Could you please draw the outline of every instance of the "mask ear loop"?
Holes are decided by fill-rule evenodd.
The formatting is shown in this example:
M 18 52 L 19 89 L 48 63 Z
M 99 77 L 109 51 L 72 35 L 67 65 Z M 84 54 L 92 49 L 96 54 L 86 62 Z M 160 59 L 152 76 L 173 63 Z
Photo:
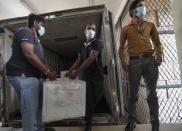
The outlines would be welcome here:
M 36 33 L 37 31 L 37 36 L 40 37 L 40 35 L 38 31 L 41 27 L 40 26 L 37 22 Z
M 134 14 L 135 16 L 136 18 L 137 10 L 136 8 Z
M 40 30 L 41 29 L 41 25 L 37 24 L 37 30 Z
M 133 9 L 131 10 L 132 18 L 135 16 L 136 17 L 137 10 L 135 9 Z M 134 12 L 134 14 L 132 13 Z M 134 10 L 135 10 L 136 11 L 134 11 Z

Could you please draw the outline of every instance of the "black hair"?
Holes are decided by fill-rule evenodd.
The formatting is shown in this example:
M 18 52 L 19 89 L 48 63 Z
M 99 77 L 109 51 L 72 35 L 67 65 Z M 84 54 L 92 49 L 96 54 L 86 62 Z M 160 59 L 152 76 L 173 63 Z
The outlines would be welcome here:
M 96 24 L 92 23 L 90 23 L 86 25 L 86 30 L 89 25 L 94 25 L 96 30 Z
M 133 17 L 131 13 L 131 10 L 135 9 L 138 3 L 142 1 L 145 1 L 143 0 L 135 0 L 130 4 L 129 11 L 130 17 Z
M 32 13 L 28 15 L 28 27 L 30 28 L 34 25 L 34 21 L 39 22 L 37 23 L 42 22 L 44 23 L 45 22 L 43 18 L 41 16 L 33 14 L 34 13 Z

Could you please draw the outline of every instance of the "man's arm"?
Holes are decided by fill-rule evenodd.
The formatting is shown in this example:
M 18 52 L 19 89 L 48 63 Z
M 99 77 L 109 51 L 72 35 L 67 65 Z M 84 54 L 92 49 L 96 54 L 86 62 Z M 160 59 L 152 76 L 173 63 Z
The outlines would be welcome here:
M 45 65 L 44 65 L 34 52 L 34 45 L 27 43 L 25 43 L 21 45 L 22 50 L 24 55 L 31 64 L 36 67 L 40 70 L 45 73 L 47 72 L 47 75 L 50 80 L 55 80 L 56 78 L 56 74 L 51 71 L 52 70 L 48 71 L 50 69 Z
M 121 32 L 120 39 L 120 44 L 119 51 L 120 61 L 121 59 L 123 69 L 127 72 L 128 72 L 128 65 L 126 63 L 126 59 L 125 61 L 126 58 L 124 50 L 126 50 L 124 48 L 126 40 L 126 35 L 125 28 L 123 28 Z
M 69 76 L 72 72 L 72 71 L 78 67 L 78 65 L 80 65 L 82 58 L 80 53 L 79 53 L 75 62 L 65 75 L 66 77 L 70 77 Z
M 43 64 L 36 54 L 34 52 L 34 36 L 31 31 L 25 28 L 23 28 L 19 30 L 17 35 L 17 39 L 21 44 L 21 48 L 23 52 L 24 55 L 29 62 L 34 66 L 40 70 L 44 73 L 46 73 L 47 77 L 51 80 L 55 80 L 56 78 L 56 74 L 51 71 L 47 66 Z
M 98 56 L 99 52 L 95 50 L 92 50 L 89 57 L 83 62 L 83 64 L 75 71 L 79 73 L 80 72 L 89 66 L 94 60 L 97 56 Z
M 92 49 L 90 55 L 82 64 L 75 72 L 70 75 L 71 80 L 72 79 L 76 79 L 75 78 L 79 73 L 90 65 L 99 54 L 99 51 L 93 50 Z
M 120 35 L 120 42 L 119 53 L 120 59 L 122 63 L 126 63 L 125 57 L 124 48 L 126 40 L 126 36 L 125 29 L 123 28 Z
M 155 52 L 158 65 L 162 64 L 161 63 L 161 62 L 158 61 L 162 61 L 162 51 L 161 42 L 160 41 L 158 32 L 154 24 L 152 23 L 151 38 L 151 39 L 153 43 Z

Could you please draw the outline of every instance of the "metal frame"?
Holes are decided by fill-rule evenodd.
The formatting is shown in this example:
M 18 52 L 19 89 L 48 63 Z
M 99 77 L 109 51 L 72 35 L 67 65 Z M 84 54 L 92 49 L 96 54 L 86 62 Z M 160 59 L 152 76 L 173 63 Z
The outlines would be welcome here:
M 107 9 L 103 5 L 101 6 L 97 6 L 84 8 L 69 10 L 57 12 L 48 13 L 44 14 L 42 14 L 40 15 L 44 17 L 54 15 L 56 16 L 56 19 L 52 18 L 53 19 L 47 19 L 47 21 L 51 21 L 56 20 L 60 18 L 73 16 L 78 15 L 83 15 L 92 13 L 102 13 L 103 15 L 103 23 L 101 24 L 108 24 L 106 25 L 104 25 L 103 29 L 105 30 L 103 31 L 109 31 L 109 38 L 113 40 L 108 44 L 113 43 L 113 45 L 110 46 L 113 46 L 114 44 L 114 35 L 115 34 L 111 35 L 113 33 L 113 29 L 112 32 L 109 28 L 113 28 L 111 27 L 108 28 L 108 25 L 111 26 L 112 26 L 112 23 L 107 23 L 111 18 L 111 17 L 109 18 Z M 23 18 L 18 18 L 6 20 L 1 21 L 0 27 L 1 26 L 6 27 L 6 26 L 14 24 L 22 23 L 26 22 L 26 17 L 21 17 Z M 19 126 L 20 122 L 21 121 L 6 121 L 6 119 L 4 124 L 3 122 L 3 126 Z M 120 104 L 122 104 L 122 94 L 118 94 L 116 95 L 116 97 L 121 97 L 119 98 L 113 98 L 118 100 L 116 102 L 118 105 L 118 101 L 120 101 L 119 105 Z M 115 111 L 119 113 L 116 113 L 121 115 L 123 114 L 122 105 L 120 105 L 120 109 L 121 110 Z M 115 59 L 113 54 L 117 52 L 112 52 L 115 50 L 111 50 L 112 55 L 109 55 L 107 51 L 108 59 L 109 57 Z M 115 64 L 113 63 L 112 68 L 113 70 L 114 68 L 114 78 L 117 71 L 115 71 L 117 69 Z M 112 83 L 114 82 L 115 87 L 120 86 L 114 81 L 120 77 L 113 79 L 115 80 L 113 81 L 109 81 Z M 113 124 L 115 124 L 115 121 L 111 120 L 109 120 L 107 124 L 109 124 L 111 122 Z M 108 65 L 115 61 L 107 61 L 109 62 Z M 118 107 L 113 107 L 114 110 L 118 110 L 116 108 Z M 117 91 L 120 87 L 117 89 L 115 89 L 117 93 Z M 111 80 L 111 76 L 108 78 Z M 111 87 L 114 85 L 110 84 Z M 115 117 L 119 117 L 118 115 Z M 69 120 L 66 122 L 65 125 Z M 118 95 L 120 95 L 121 96 L 117 96 Z M 79 124 L 81 123 L 79 122 L 78 122 Z M 106 40 L 105 42 L 107 42 Z M 115 47 L 111 47 L 113 48 Z

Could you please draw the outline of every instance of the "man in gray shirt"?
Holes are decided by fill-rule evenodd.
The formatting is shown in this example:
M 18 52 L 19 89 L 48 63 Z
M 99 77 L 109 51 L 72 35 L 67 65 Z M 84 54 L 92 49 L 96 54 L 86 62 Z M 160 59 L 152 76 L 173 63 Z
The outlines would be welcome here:
M 44 125 L 42 122 L 42 102 L 43 88 L 42 75 L 44 74 L 51 80 L 55 80 L 57 76 L 57 73 L 52 69 L 49 66 L 45 65 L 45 62 L 43 52 L 43 48 L 38 37 L 40 37 L 44 35 L 45 31 L 44 26 L 43 28 L 44 21 L 42 17 L 32 14 L 31 13 L 28 17 L 28 29 L 27 27 L 23 27 L 18 30 L 15 34 L 13 39 L 12 48 L 12 55 L 6 66 L 6 69 L 7 77 L 9 81 L 12 85 L 16 92 L 18 97 L 19 97 L 21 103 L 20 106 L 22 118 L 22 123 L 23 131 L 43 131 L 44 129 Z

